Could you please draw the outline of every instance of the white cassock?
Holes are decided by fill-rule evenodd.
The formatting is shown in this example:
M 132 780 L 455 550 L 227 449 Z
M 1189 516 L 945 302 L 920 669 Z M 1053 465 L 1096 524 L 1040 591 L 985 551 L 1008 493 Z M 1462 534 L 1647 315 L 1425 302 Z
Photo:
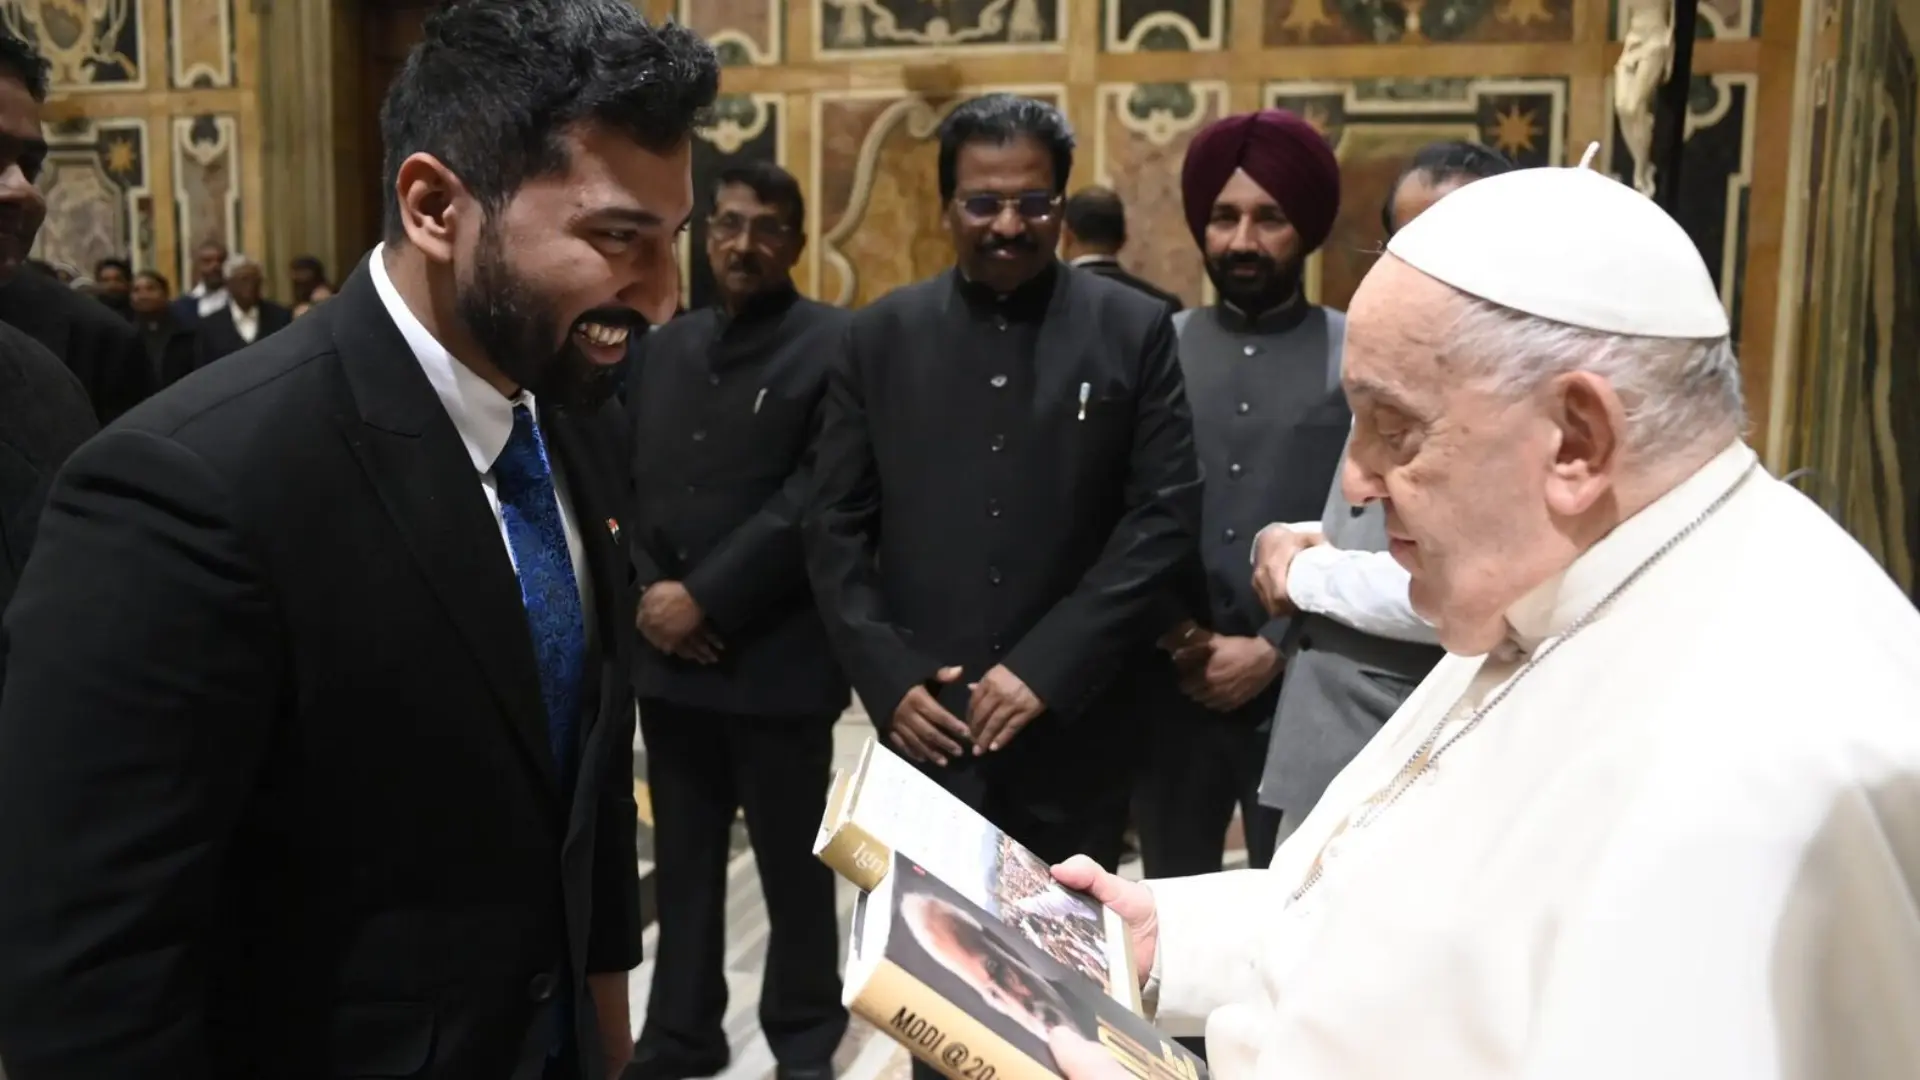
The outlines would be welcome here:
M 1509 648 L 1485 658 L 1448 657 L 1330 788 L 1268 869 L 1152 883 L 1159 910 L 1158 1021 L 1173 1034 L 1204 1032 L 1217 1080 L 1777 1080 L 1913 1080 L 1920 1077 L 1920 614 L 1852 539 L 1798 493 L 1757 469 L 1719 511 L 1524 679 L 1409 790 L 1365 825 L 1339 830 L 1353 812 L 1390 783 L 1441 719 L 1489 698 L 1520 664 Z M 1736 443 L 1682 485 L 1628 521 L 1508 612 L 1517 650 L 1532 653 L 1580 617 L 1741 478 L 1755 455 Z M 1292 900 L 1321 858 L 1319 882 Z

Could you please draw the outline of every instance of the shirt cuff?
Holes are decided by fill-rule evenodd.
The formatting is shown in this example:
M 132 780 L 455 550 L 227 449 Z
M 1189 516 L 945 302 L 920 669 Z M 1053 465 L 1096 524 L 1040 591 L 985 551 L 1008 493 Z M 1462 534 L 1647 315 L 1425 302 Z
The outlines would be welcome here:
M 1319 614 L 1326 614 L 1326 583 L 1328 571 L 1345 557 L 1345 552 L 1328 545 L 1321 545 L 1298 551 L 1289 565 L 1286 584 L 1288 596 L 1298 610 Z
M 1157 1012 L 1161 982 L 1162 954 L 1157 948 L 1154 961 L 1148 978 L 1142 988 L 1140 997 L 1144 1016 L 1151 1021 Z

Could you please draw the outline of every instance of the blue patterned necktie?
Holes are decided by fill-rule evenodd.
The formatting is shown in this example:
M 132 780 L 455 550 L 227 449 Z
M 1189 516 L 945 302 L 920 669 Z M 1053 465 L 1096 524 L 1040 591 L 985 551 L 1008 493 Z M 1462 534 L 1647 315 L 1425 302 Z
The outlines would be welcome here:
M 534 644 L 551 748 L 564 791 L 571 791 L 575 762 L 575 731 L 583 709 L 586 643 L 582 598 L 575 578 L 546 446 L 528 406 L 515 405 L 512 435 L 494 465 L 496 488 Z

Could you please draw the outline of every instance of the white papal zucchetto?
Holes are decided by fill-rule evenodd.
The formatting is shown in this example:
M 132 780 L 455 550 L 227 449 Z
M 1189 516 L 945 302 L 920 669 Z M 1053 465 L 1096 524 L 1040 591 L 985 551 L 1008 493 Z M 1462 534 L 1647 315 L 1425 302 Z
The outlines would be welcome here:
M 1446 195 L 1390 238 L 1387 251 L 1422 272 L 1462 292 L 1518 312 L 1600 332 L 1666 338 L 1710 339 L 1728 336 L 1730 323 L 1710 274 L 1695 245 L 1674 219 L 1635 189 L 1587 168 L 1530 168 L 1478 180 Z

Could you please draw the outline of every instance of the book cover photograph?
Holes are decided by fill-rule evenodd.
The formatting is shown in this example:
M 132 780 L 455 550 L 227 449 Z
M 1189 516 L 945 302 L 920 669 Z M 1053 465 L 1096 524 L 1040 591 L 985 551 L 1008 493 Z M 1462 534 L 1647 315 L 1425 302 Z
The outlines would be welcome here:
M 879 887 L 895 850 L 905 846 L 921 864 L 980 909 L 1074 972 L 1106 990 L 1111 998 L 1129 1008 L 1138 1010 L 1138 980 L 1121 918 L 1091 898 L 1069 891 L 1054 881 L 1047 864 L 899 756 L 869 738 L 855 768 L 836 777 L 814 853 L 865 891 Z
M 1140 1080 L 1204 1080 L 1205 1065 L 1092 982 L 980 907 L 912 859 L 896 851 L 880 888 L 862 896 L 856 905 L 845 987 L 846 1005 L 953 1080 L 1038 1080 L 1059 1075 L 1047 1043 L 1050 1030 L 1064 1026 L 1102 1047 Z

